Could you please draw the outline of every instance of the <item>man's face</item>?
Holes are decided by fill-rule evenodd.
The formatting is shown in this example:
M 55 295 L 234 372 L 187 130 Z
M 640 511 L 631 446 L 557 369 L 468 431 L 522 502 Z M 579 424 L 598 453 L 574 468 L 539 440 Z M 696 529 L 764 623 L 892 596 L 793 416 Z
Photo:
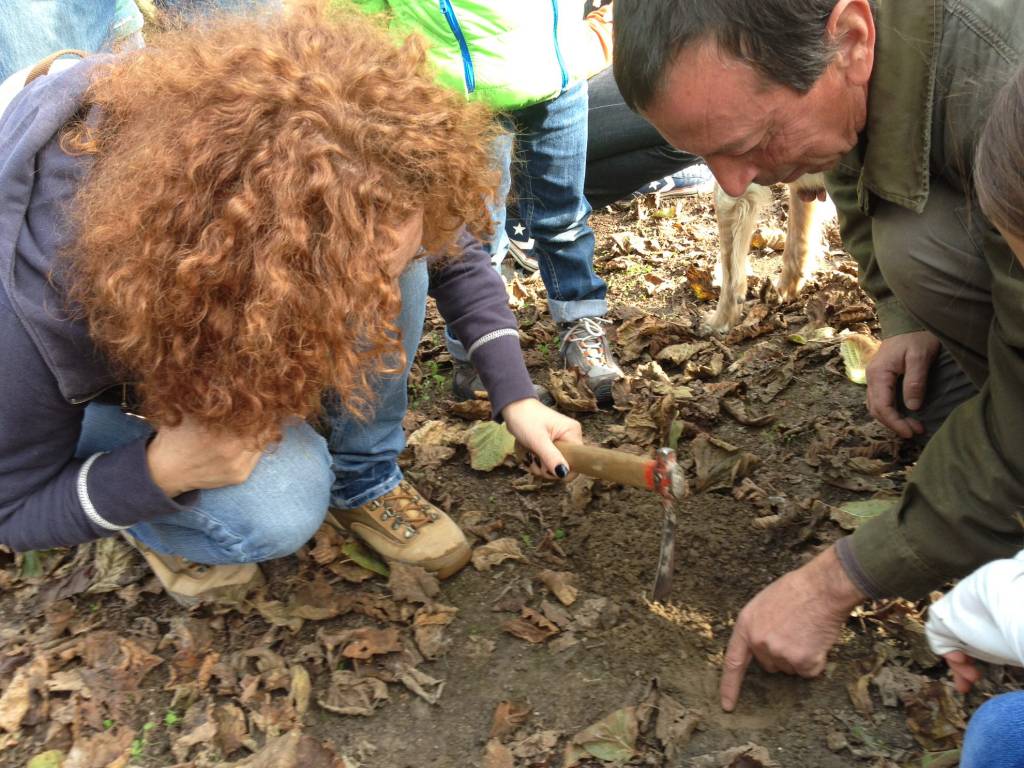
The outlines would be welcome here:
M 866 87 L 850 84 L 839 68 L 831 65 L 806 94 L 769 82 L 752 67 L 723 53 L 711 42 L 686 47 L 670 66 L 660 94 L 643 114 L 673 146 L 704 157 L 722 188 L 732 196 L 740 196 L 753 181 L 763 185 L 794 180 L 804 174 L 830 170 L 855 144 L 866 119 Z

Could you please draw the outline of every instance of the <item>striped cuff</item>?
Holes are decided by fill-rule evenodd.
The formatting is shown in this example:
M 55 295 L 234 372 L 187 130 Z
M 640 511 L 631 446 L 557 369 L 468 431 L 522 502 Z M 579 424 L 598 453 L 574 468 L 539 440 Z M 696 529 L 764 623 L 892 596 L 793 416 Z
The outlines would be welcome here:
M 106 452 L 99 452 L 91 456 L 85 461 L 80 469 L 77 480 L 77 492 L 79 501 L 86 516 L 92 524 L 97 527 L 112 531 L 124 530 L 131 526 L 117 525 L 108 521 L 99 514 L 89 497 L 88 488 L 88 477 L 89 471 L 94 462 Z
M 499 338 L 507 336 L 514 336 L 518 340 L 519 337 L 518 330 L 514 328 L 505 328 L 489 332 L 476 340 L 467 350 L 467 355 L 471 358 L 473 353 L 482 346 Z

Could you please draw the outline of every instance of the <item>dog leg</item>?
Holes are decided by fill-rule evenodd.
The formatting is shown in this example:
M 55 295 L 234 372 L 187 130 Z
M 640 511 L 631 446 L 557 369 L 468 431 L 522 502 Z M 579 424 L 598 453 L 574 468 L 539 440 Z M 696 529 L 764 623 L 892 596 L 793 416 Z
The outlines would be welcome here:
M 741 197 L 733 198 L 716 185 L 716 214 L 720 239 L 720 252 L 718 269 L 721 273 L 721 290 L 717 308 L 707 316 L 706 323 L 712 332 L 723 333 L 732 328 L 740 318 L 742 305 L 746 298 L 747 286 L 747 266 L 751 237 L 761 210 L 770 199 L 770 191 L 766 188 L 753 183 Z
M 786 302 L 795 299 L 804 283 L 817 269 L 821 248 L 822 228 L 821 204 L 825 191 L 823 174 L 809 174 L 801 177 L 789 185 L 789 212 L 786 243 L 782 258 L 783 266 L 777 286 L 780 297 Z

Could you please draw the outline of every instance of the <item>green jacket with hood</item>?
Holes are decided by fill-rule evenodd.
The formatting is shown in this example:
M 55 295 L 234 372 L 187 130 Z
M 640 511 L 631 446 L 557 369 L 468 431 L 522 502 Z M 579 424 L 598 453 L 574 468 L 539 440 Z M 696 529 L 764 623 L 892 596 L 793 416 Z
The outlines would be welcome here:
M 919 330 L 925 326 L 903 307 L 886 284 L 874 258 L 871 211 L 880 199 L 920 213 L 928 200 L 930 182 L 937 179 L 964 193 L 965 216 L 983 216 L 970 194 L 974 150 L 995 93 L 1013 75 L 1024 49 L 1024 10 L 1018 0 L 878 0 L 875 65 L 870 84 L 868 118 L 859 145 L 829 177 L 829 191 L 839 211 L 844 244 L 859 263 L 861 285 L 874 297 L 884 337 Z M 896 508 L 860 526 L 852 536 L 840 542 L 840 555 L 853 577 L 875 597 L 898 595 L 915 599 L 995 558 L 1012 557 L 1024 540 L 1020 517 L 1024 509 L 1024 271 L 996 230 L 981 217 L 982 246 L 992 274 L 993 320 L 988 339 L 988 377 L 980 384 L 980 393 L 957 408 L 926 446 Z
M 482 101 L 498 111 L 510 111 L 554 98 L 567 88 L 585 77 L 583 52 L 585 28 L 582 22 L 584 0 L 408 0 L 349 0 L 365 12 L 387 14 L 391 28 L 399 34 L 419 33 L 426 39 L 430 57 L 442 85 Z

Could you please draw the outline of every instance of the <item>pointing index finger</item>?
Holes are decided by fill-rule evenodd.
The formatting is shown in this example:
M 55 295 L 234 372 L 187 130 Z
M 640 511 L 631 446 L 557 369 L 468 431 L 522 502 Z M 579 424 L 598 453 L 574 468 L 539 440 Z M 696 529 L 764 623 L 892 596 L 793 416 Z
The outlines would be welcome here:
M 734 630 L 729 642 L 724 659 L 722 676 L 720 682 L 720 700 L 723 711 L 732 712 L 737 704 L 746 670 L 752 658 L 752 653 L 746 638 L 741 628 L 737 626 Z

